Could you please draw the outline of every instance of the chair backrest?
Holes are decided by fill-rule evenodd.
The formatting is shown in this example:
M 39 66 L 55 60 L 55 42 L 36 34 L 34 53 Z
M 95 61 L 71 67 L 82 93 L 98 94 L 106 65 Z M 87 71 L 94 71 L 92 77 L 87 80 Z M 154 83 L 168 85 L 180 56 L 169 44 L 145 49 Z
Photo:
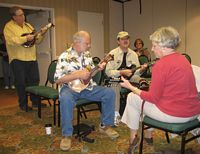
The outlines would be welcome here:
M 95 66 L 98 65 L 101 60 L 99 57 L 93 57 L 92 59 Z
M 144 65 L 142 64 L 147 63 L 149 62 L 148 57 L 144 55 L 141 55 L 137 58 L 139 58 L 140 65 Z
M 47 79 L 45 84 L 46 86 L 48 82 L 52 84 L 53 84 L 55 83 L 54 79 L 54 75 L 56 70 L 57 60 L 53 60 L 50 64 L 48 68 L 47 77 Z
M 191 58 L 188 54 L 184 53 L 181 54 L 184 55 L 186 58 L 190 63 L 191 65 Z
M 102 71 L 100 71 L 96 73 L 92 78 L 97 84 L 97 85 L 101 85 L 102 73 Z
M 102 85 L 101 84 L 103 73 L 104 72 L 101 71 L 97 72 L 95 76 L 92 77 L 92 78 L 98 85 Z M 93 57 L 92 59 L 95 66 L 97 66 L 101 60 L 99 57 Z

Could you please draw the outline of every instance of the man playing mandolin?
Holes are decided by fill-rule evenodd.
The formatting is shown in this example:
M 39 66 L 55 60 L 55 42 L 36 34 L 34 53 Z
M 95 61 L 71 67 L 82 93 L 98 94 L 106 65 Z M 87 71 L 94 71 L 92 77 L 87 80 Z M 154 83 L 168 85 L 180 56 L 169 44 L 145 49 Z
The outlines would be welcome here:
M 73 132 L 72 122 L 73 116 L 73 109 L 76 105 L 76 101 L 80 98 L 88 99 L 92 101 L 97 101 L 101 102 L 102 113 L 101 118 L 101 124 L 99 128 L 100 132 L 105 134 L 111 138 L 116 138 L 120 135 L 116 131 L 111 128 L 114 124 L 115 92 L 110 88 L 98 86 L 96 84 L 91 78 L 91 74 L 94 67 L 95 67 L 93 63 L 92 58 L 88 50 L 89 50 L 90 46 L 91 40 L 89 33 L 85 31 L 80 31 L 75 33 L 73 37 L 73 43 L 71 47 L 66 51 L 62 53 L 58 59 L 58 61 L 54 78 L 56 83 L 60 85 L 59 95 L 61 116 L 62 129 L 62 133 L 63 139 L 61 140 L 60 147 L 63 150 L 69 150 L 71 147 L 71 139 Z M 104 69 L 106 62 L 104 61 L 97 65 L 99 71 Z M 78 87 L 77 85 L 83 86 L 85 83 L 87 86 L 81 90 L 73 87 Z M 89 82 L 83 82 L 88 80 L 90 78 Z
M 7 22 L 4 28 L 4 34 L 6 42 L 7 51 L 9 56 L 9 62 L 11 65 L 15 79 L 15 84 L 17 92 L 18 98 L 19 106 L 21 110 L 26 111 L 30 110 L 33 108 L 27 106 L 27 103 L 25 90 L 26 86 L 31 86 L 38 85 L 39 83 L 39 75 L 38 64 L 36 58 L 36 49 L 35 45 L 31 46 L 28 48 L 26 48 L 22 45 L 28 41 L 36 40 L 36 43 L 40 43 L 42 40 L 43 36 L 47 29 L 45 28 L 41 29 L 41 33 L 37 35 L 37 39 L 34 34 L 30 34 L 35 30 L 34 29 L 29 23 L 25 22 L 25 16 L 22 8 L 18 6 L 14 6 L 10 8 L 10 10 L 11 20 Z M 33 104 L 34 107 L 37 107 L 39 101 L 36 97 L 32 96 L 31 95 L 31 100 Z M 24 36 L 22 35 L 25 33 L 31 33 L 29 34 Z
M 106 71 L 105 71 L 107 76 L 113 78 L 117 78 L 121 76 L 127 77 L 128 78 L 133 82 L 138 82 L 140 79 L 140 75 L 143 73 L 147 66 L 143 66 L 139 69 L 134 72 L 133 69 L 135 68 L 139 68 L 140 65 L 137 54 L 132 50 L 128 47 L 130 47 L 130 36 L 127 31 L 122 31 L 118 33 L 117 37 L 117 41 L 118 47 L 117 47 L 109 52 L 109 53 L 114 55 L 114 60 L 109 62 L 107 66 L 106 67 Z M 123 109 L 124 108 L 120 107 L 120 92 L 121 86 L 118 84 L 113 84 L 111 87 L 115 90 L 116 94 L 115 111 L 115 123 L 116 127 L 119 123 L 120 119 L 120 115 L 121 113 L 121 117 L 123 113 Z M 120 114 L 119 113 L 120 110 Z

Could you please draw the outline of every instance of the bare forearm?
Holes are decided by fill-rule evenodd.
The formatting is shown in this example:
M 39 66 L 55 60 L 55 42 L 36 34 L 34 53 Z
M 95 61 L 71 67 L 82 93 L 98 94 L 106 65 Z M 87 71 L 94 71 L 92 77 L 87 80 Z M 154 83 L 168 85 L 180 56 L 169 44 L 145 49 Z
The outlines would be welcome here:
M 71 81 L 75 80 L 79 78 L 78 72 L 77 71 L 75 72 L 70 73 L 72 74 L 68 74 L 64 76 L 57 80 L 56 81 L 57 84 L 62 84 L 67 83 Z
M 139 96 L 140 96 L 141 92 L 141 90 L 136 87 L 132 86 L 130 89 L 133 93 Z

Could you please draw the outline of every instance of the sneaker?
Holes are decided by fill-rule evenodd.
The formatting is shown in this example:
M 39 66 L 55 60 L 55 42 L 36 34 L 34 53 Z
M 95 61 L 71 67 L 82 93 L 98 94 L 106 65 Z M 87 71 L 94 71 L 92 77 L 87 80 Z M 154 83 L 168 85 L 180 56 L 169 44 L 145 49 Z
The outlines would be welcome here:
M 70 149 L 71 147 L 71 137 L 65 137 L 61 140 L 60 145 L 60 149 L 64 151 L 66 151 Z
M 114 124 L 115 126 L 119 126 L 119 124 L 121 120 L 121 118 L 119 112 L 115 111 Z
M 99 129 L 100 133 L 101 133 L 106 135 L 112 139 L 117 139 L 115 138 L 119 137 L 119 134 L 109 126 L 102 126 L 100 125 Z
M 200 128 L 197 128 L 193 130 L 190 132 L 195 136 L 200 134 Z M 197 141 L 200 145 L 200 137 L 199 138 L 198 136 Z
M 15 89 L 15 86 L 13 85 L 12 84 L 11 89 Z
M 6 90 L 10 88 L 7 86 L 5 86 L 4 89 L 6 89 Z
M 121 122 L 121 117 L 119 116 L 115 116 L 114 120 L 114 124 L 115 126 L 119 126 L 120 120 Z
M 174 138 L 178 136 L 177 134 L 171 133 L 170 134 L 171 138 Z

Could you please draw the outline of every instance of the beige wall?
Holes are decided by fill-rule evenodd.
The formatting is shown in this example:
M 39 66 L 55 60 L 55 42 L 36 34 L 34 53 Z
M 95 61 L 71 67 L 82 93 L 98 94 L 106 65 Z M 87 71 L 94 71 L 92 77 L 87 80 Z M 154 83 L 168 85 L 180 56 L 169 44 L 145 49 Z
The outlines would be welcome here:
M 78 30 L 77 25 L 77 11 L 85 11 L 103 13 L 104 15 L 104 33 L 105 51 L 108 50 L 109 46 L 109 4 L 108 6 L 109 1 L 107 0 L 0 0 L 0 3 L 7 3 L 23 5 L 30 6 L 54 8 L 55 17 L 55 21 L 56 45 L 56 54 L 58 55 L 66 49 L 67 45 L 68 44 L 66 43 L 71 44 L 72 40 L 72 35 Z
M 131 36 L 132 42 L 131 48 L 134 48 L 133 43 L 136 38 L 142 38 L 145 44 L 145 47 L 148 47 L 149 51 L 151 48 L 151 43 L 149 40 L 149 35 L 155 30 L 159 27 L 164 26 L 171 26 L 175 27 L 179 31 L 182 41 L 178 49 L 182 52 L 187 52 L 191 56 L 193 64 L 200 66 L 200 34 L 200 0 L 142 0 L 142 12 L 140 15 L 139 8 L 139 0 L 132 0 L 124 4 L 125 8 L 125 30 L 129 32 Z M 117 12 L 118 15 L 121 10 L 122 9 L 118 7 L 115 1 L 110 0 L 110 5 L 111 11 Z M 114 26 L 111 23 L 110 28 L 110 32 L 117 31 L 120 29 Z M 110 47 L 116 46 L 115 42 L 110 41 Z M 116 23 L 118 19 L 113 17 L 113 23 Z M 115 38 L 113 37 L 117 35 L 111 33 L 110 38 Z M 117 16 L 120 18 L 120 15 Z
M 171 25 L 178 29 L 182 38 L 182 42 L 179 48 L 180 51 L 185 51 L 191 55 L 193 64 L 200 66 L 200 59 L 199 61 L 200 53 L 200 45 L 199 41 L 200 33 L 200 0 L 142 0 L 142 14 L 139 13 L 139 1 L 133 0 L 125 3 L 125 29 L 131 34 L 132 44 L 133 49 L 133 42 L 136 38 L 140 37 L 144 40 L 145 46 L 151 49 L 151 43 L 149 40 L 149 35 L 157 28 L 161 26 L 166 26 Z M 66 48 L 67 43 L 70 44 L 73 33 L 77 31 L 77 10 L 85 11 L 98 12 L 104 14 L 104 35 L 105 51 L 108 51 L 116 46 L 116 36 L 118 32 L 122 30 L 122 9 L 121 4 L 116 2 L 112 0 L 0 0 L 0 3 L 10 3 L 34 6 L 54 8 L 55 14 L 56 36 L 56 40 L 57 56 Z

